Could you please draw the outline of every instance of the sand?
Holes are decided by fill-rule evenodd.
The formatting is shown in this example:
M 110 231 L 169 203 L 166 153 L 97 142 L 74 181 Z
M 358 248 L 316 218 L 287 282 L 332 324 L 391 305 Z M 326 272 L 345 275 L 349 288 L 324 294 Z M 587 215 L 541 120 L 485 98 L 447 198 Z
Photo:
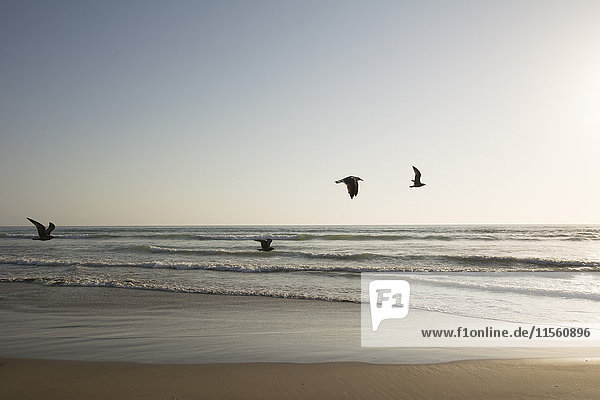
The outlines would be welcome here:
M 47 286 L 34 284 L 0 283 L 0 357 L 92 361 L 133 362 L 155 364 L 191 364 L 269 362 L 288 363 L 358 362 L 386 364 L 429 364 L 471 359 L 600 358 L 600 348 L 438 348 L 361 348 L 360 305 L 347 303 L 284 299 L 249 296 L 228 296 L 131 290 L 112 288 Z M 441 315 L 422 312 L 425 318 L 434 319 L 445 318 Z
M 600 362 L 595 348 L 567 350 L 556 348 L 533 349 L 419 348 L 360 348 L 360 306 L 352 304 L 252 297 L 179 294 L 106 288 L 71 288 L 25 284 L 0 284 L 0 400 L 51 399 L 336 399 L 589 399 L 600 398 Z M 458 361 L 464 358 L 485 360 Z
M 438 364 L 404 365 L 389 365 L 358 363 L 321 363 L 305 364 L 283 363 L 259 363 L 172 365 L 21 359 L 1 358 L 0 363 L 0 399 L 166 399 L 367 399 L 551 399 L 585 399 L 600 398 L 600 362 L 593 360 L 505 360 L 461 361 Z

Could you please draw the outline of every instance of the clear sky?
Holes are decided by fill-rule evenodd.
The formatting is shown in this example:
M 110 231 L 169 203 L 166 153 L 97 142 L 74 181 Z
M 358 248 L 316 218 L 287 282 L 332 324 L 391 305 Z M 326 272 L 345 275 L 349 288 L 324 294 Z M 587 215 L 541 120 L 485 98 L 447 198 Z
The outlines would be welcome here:
M 560 223 L 600 223 L 600 1 L 351 1 L 251 1 L 1 1 L 0 8 L 0 225 L 25 225 L 25 216 L 62 225 L 265 224 Z M 345 188 L 333 181 L 354 174 L 363 179 L 358 197 L 351 201 Z M 413 164 L 422 170 L 425 188 L 409 189 Z

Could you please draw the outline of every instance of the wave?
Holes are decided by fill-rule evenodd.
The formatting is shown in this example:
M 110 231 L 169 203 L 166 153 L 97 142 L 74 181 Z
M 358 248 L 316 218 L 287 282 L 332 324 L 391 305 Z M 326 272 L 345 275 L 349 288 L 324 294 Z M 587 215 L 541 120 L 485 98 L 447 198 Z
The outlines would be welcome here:
M 276 240 L 298 240 L 299 235 L 293 234 L 273 234 L 263 235 L 257 234 L 253 235 L 235 234 L 231 235 L 223 234 L 207 235 L 195 233 L 140 233 L 142 234 L 128 235 L 111 235 L 111 237 L 132 238 L 152 239 L 159 240 L 163 239 L 168 240 L 177 239 L 199 241 L 253 241 L 258 239 L 269 238 Z
M 51 286 L 101 287 L 120 288 L 124 289 L 145 290 L 180 293 L 187 293 L 238 296 L 255 296 L 290 299 L 315 300 L 333 302 L 338 302 L 361 303 L 360 296 L 356 299 L 350 295 L 331 295 L 320 293 L 297 293 L 281 290 L 253 289 L 235 289 L 213 288 L 209 287 L 197 288 L 182 286 L 173 286 L 150 283 L 145 283 L 130 279 L 126 279 L 121 281 L 96 279 L 57 277 L 50 278 L 44 277 L 22 277 L 18 278 L 0 278 L 0 282 L 15 283 L 33 283 Z
M 12 233 L 2 233 L 1 235 L 0 233 L 0 238 L 25 238 L 30 239 L 36 236 L 34 234 L 30 234 Z
M 52 267 L 66 267 L 75 266 L 100 268 L 107 267 L 135 268 L 186 269 L 260 273 L 265 272 L 348 272 L 352 273 L 369 272 L 502 272 L 521 271 L 525 272 L 546 271 L 600 271 L 600 261 L 562 260 L 555 259 L 483 256 L 455 256 L 447 255 L 425 256 L 386 256 L 369 253 L 347 254 L 315 254 L 296 252 L 263 253 L 244 251 L 238 252 L 223 250 L 189 250 L 194 255 L 200 254 L 236 256 L 244 256 L 253 255 L 252 259 L 239 263 L 219 260 L 209 261 L 153 260 L 149 261 L 129 262 L 106 260 L 97 261 L 93 260 L 43 259 L 20 257 L 8 257 L 0 256 L 0 264 Z M 285 265 L 279 261 L 275 266 L 265 263 L 270 259 L 282 256 L 295 260 L 302 259 L 347 260 L 363 262 L 354 264 L 304 265 L 297 262 L 291 265 Z M 157 248 L 149 251 L 166 252 L 187 250 L 183 249 Z M 370 264 L 365 261 L 379 261 Z M 384 260 L 390 262 L 378 262 Z
M 282 265 L 256 265 L 248 264 L 240 265 L 236 264 L 214 263 L 180 262 L 157 261 L 135 262 L 86 261 L 64 260 L 10 259 L 0 259 L 0 264 L 9 265 L 27 266 L 48 267 L 78 267 L 101 268 L 138 268 L 161 269 L 190 270 L 204 270 L 230 272 L 259 273 L 282 272 L 349 272 L 354 273 L 380 271 L 390 271 L 390 269 L 374 269 L 370 267 L 353 267 L 349 266 L 343 267 L 316 266 L 308 265 L 280 266 Z
M 522 234 L 461 234 L 457 233 L 439 234 L 419 234 L 415 233 L 397 234 L 324 234 L 320 235 L 310 234 L 299 234 L 296 240 L 303 241 L 315 240 L 332 241 L 535 241 L 554 240 L 581 241 L 600 240 L 600 233 L 557 234 L 533 234 L 526 232 Z
M 380 263 L 385 262 L 391 263 L 391 267 L 401 265 L 405 268 L 407 263 L 416 262 L 420 264 L 434 264 L 427 267 L 434 269 L 441 264 L 446 266 L 450 263 L 457 266 L 464 265 L 487 267 L 506 268 L 523 266 L 536 267 L 542 267 L 546 269 L 595 269 L 600 268 L 600 261 L 565 260 L 544 258 L 500 256 L 468 255 L 390 255 L 366 252 L 358 253 L 314 253 L 297 251 L 258 252 L 254 250 L 231 250 L 219 249 L 215 250 L 169 247 L 150 245 L 134 246 L 137 251 L 144 252 L 178 254 L 188 254 L 202 256 L 216 256 L 264 258 L 271 257 L 301 259 L 312 259 L 358 261 L 368 261 Z
M 142 252 L 177 254 L 185 254 L 203 256 L 253 257 L 265 258 L 272 257 L 295 258 L 343 260 L 351 260 L 355 261 L 368 260 L 394 260 L 396 256 L 390 256 L 373 253 L 311 253 L 299 251 L 288 251 L 280 250 L 276 252 L 258 252 L 255 250 L 232 250 L 218 249 L 214 250 L 167 247 L 151 245 L 143 245 L 141 246 L 135 246 L 135 250 Z
M 171 247 L 164 247 L 152 245 L 143 245 L 139 246 L 135 246 L 134 249 L 141 252 L 159 253 L 178 254 L 200 255 L 213 256 L 255 256 L 258 254 L 256 250 L 247 250 L 239 251 L 219 249 L 214 250 L 204 249 L 177 248 Z M 272 253 L 263 253 L 266 255 L 270 255 Z
M 65 239 L 103 239 L 114 238 L 121 237 L 117 235 L 116 235 L 97 233 L 84 233 L 82 234 L 54 234 L 52 235 L 56 238 Z
M 319 240 L 328 241 L 418 241 L 422 240 L 429 241 L 443 241 L 466 240 L 479 240 L 484 241 L 501 240 L 505 240 L 504 238 L 491 236 L 489 235 L 481 236 L 446 234 L 431 234 L 423 235 L 412 233 L 407 233 L 405 234 L 299 234 L 296 240 L 301 241 Z
M 432 241 L 527 241 L 560 240 L 577 241 L 600 240 L 600 232 L 595 231 L 589 232 L 571 232 L 565 233 L 524 231 L 520 232 L 509 232 L 489 230 L 434 233 L 407 231 L 399 233 L 372 234 L 362 233 L 308 233 L 286 234 L 252 235 L 206 235 L 188 236 L 200 240 L 252 240 L 262 237 L 269 237 L 275 240 L 310 241 L 413 241 L 417 240 Z
M 119 235 L 96 233 L 80 233 L 62 234 L 58 234 L 54 232 L 52 234 L 53 238 L 62 239 L 96 239 L 113 238 L 124 237 Z M 0 233 L 0 238 L 12 238 L 31 239 L 37 237 L 37 235 L 32 233 Z
M 102 287 L 184 293 L 244 296 L 257 296 L 292 299 L 315 300 L 335 302 L 365 303 L 369 301 L 365 298 L 361 298 L 360 290 L 350 291 L 345 291 L 341 293 L 329 293 L 319 290 L 310 292 L 297 291 L 298 289 L 238 288 L 228 288 L 207 286 L 195 287 L 182 285 L 154 282 L 144 282 L 134 279 L 112 279 L 104 277 L 54 276 L 22 276 L 20 277 L 0 277 L 0 282 L 7 283 L 31 283 L 49 286 Z M 562 298 L 600 301 L 600 294 L 584 292 L 573 290 L 564 290 L 548 288 L 524 287 L 502 284 L 490 284 L 486 281 L 480 282 L 458 282 L 418 276 L 407 277 L 416 291 L 419 286 L 424 285 L 423 290 L 430 290 L 429 286 L 434 286 L 458 289 L 472 289 L 476 291 L 494 292 L 505 294 L 513 294 L 549 298 Z M 471 316 L 470 314 L 463 314 L 465 310 L 461 308 L 457 309 L 449 308 L 448 304 L 438 305 L 427 300 L 423 299 L 415 304 L 411 303 L 411 308 L 432 311 Z M 490 318 L 487 314 L 484 318 Z
M 600 261 L 565 260 L 544 258 L 526 257 L 498 256 L 481 256 L 477 255 L 463 256 L 453 256 L 446 255 L 442 256 L 433 256 L 442 261 L 448 261 L 464 265 L 464 264 L 481 266 L 486 265 L 506 268 L 523 266 L 536 267 L 543 267 L 542 270 L 562 270 L 566 269 L 571 270 L 600 270 Z
M 243 241 L 248 241 L 260 239 L 265 238 L 270 238 L 274 240 L 299 240 L 300 235 L 294 234 L 270 234 L 266 235 L 197 235 L 193 237 L 197 240 L 220 240 Z
M 215 233 L 163 231 L 145 230 L 123 230 L 81 231 L 61 232 L 57 229 L 53 234 L 56 238 L 67 239 L 141 239 L 164 240 L 217 241 L 250 241 L 261 238 L 269 237 L 277 241 L 408 241 L 543 241 L 551 240 L 566 241 L 600 241 L 600 230 L 594 229 L 578 231 L 564 231 L 488 229 L 478 229 L 453 231 L 443 230 L 402 230 L 394 232 L 376 233 L 322 233 L 318 232 L 298 233 L 291 232 L 285 233 Z M 36 235 L 31 232 L 23 233 L 19 232 L 0 232 L 0 238 L 32 238 Z
M 77 233 L 57 233 L 56 230 L 53 234 L 54 238 L 67 239 L 142 239 L 165 240 L 178 240 L 217 241 L 251 241 L 267 237 L 276 240 L 299 240 L 300 235 L 292 234 L 254 235 L 205 235 L 194 233 L 164 233 L 160 232 L 154 233 Z M 0 233 L 0 238 L 25 238 L 30 239 L 37 236 L 32 233 Z
M 553 297 L 574 299 L 575 298 L 589 300 L 600 301 L 600 293 L 584 292 L 570 287 L 564 290 L 546 287 L 530 287 L 519 286 L 513 282 L 505 283 L 497 281 L 490 281 L 489 276 L 482 276 L 481 280 L 463 281 L 450 280 L 446 279 L 442 280 L 420 274 L 421 275 L 412 275 L 410 278 L 411 284 L 417 283 L 440 287 L 446 287 L 461 289 L 472 289 L 478 291 L 487 291 L 505 294 L 510 293 L 543 297 L 548 296 Z

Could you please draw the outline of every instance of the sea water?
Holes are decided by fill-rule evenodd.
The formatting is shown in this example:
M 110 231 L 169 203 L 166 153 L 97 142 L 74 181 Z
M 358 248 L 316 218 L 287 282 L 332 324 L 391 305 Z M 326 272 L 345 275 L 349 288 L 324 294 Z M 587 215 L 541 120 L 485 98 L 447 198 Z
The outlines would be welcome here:
M 361 302 L 360 272 L 401 273 L 419 295 L 411 298 L 411 308 L 478 318 L 491 318 L 513 322 L 600 322 L 600 226 L 445 225 L 441 226 L 212 226 L 144 227 L 57 227 L 52 241 L 34 241 L 34 226 L 0 228 L 0 282 L 27 282 L 42 285 L 69 287 L 111 287 L 179 293 L 219 294 L 229 296 L 263 296 L 287 299 L 308 299 L 329 302 Z M 271 238 L 274 251 L 259 251 L 261 238 Z

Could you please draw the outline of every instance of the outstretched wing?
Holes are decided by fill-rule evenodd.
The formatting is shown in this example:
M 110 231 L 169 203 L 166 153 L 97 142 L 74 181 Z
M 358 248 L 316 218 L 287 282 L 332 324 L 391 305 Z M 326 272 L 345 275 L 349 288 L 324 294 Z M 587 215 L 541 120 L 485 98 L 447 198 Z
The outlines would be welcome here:
M 272 239 L 253 239 L 256 241 L 260 242 L 261 244 L 262 249 L 266 249 L 265 250 L 269 248 L 272 241 Z
M 417 168 L 413 166 L 412 168 L 413 168 L 415 175 L 415 179 L 412 181 L 416 184 L 420 183 L 421 173 Z
M 49 235 L 50 235 L 51 232 L 55 229 L 55 225 L 51 222 L 50 221 L 48 228 L 46 230 L 46 234 Z
M 360 178 L 353 176 L 349 176 L 342 179 L 335 181 L 335 183 L 342 183 L 342 182 L 347 186 L 347 190 L 349 194 L 351 199 L 358 194 L 358 180 L 362 180 Z
M 346 177 L 348 178 L 344 178 L 344 183 L 346 184 L 348 192 L 351 198 L 352 199 L 357 193 L 357 182 L 355 178 L 351 177 Z
M 39 222 L 27 217 L 27 218 L 30 222 L 36 226 L 38 233 L 39 236 L 42 237 L 46 236 L 46 231 L 44 226 L 40 223 Z

